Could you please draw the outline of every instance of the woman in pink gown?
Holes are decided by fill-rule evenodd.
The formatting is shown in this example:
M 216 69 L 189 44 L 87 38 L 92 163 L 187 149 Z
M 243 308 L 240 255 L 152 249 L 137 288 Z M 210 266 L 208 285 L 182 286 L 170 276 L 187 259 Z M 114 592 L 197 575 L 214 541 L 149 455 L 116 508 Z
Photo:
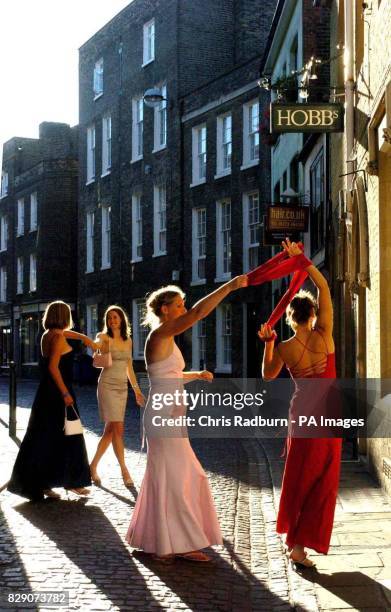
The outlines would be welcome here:
M 202 299 L 187 311 L 184 304 L 184 294 L 177 286 L 163 287 L 150 295 L 147 301 L 147 321 L 152 328 L 145 345 L 145 357 L 151 388 L 144 415 L 144 423 L 147 440 L 147 463 L 146 470 L 126 538 L 131 546 L 152 554 L 162 562 L 170 562 L 175 555 L 193 561 L 207 562 L 211 558 L 200 550 L 209 546 L 222 544 L 222 537 L 206 474 L 192 450 L 185 428 L 180 425 L 159 432 L 151 426 L 152 416 L 167 417 L 185 416 L 187 408 L 179 402 L 165 405 L 158 411 L 152 407 L 152 396 L 156 393 L 170 393 L 181 392 L 184 383 L 197 379 L 211 380 L 214 376 L 209 372 L 183 372 L 185 363 L 174 338 L 188 329 L 205 317 L 231 292 L 247 285 L 247 277 L 243 275 L 233 279 Z

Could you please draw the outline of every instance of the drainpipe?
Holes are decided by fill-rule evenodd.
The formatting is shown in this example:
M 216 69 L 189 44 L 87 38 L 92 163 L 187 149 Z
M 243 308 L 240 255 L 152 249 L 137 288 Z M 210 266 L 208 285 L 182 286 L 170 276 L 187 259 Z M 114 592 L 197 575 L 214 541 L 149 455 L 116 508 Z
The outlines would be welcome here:
M 346 160 L 347 166 L 346 173 L 352 173 L 355 169 L 355 163 L 353 160 L 354 134 L 354 90 L 355 86 L 354 75 L 354 11 L 353 0 L 345 0 L 344 5 L 345 33 L 344 75 L 345 95 L 345 123 L 346 145 Z M 346 187 L 349 191 L 352 187 L 354 175 L 348 174 L 346 178 Z

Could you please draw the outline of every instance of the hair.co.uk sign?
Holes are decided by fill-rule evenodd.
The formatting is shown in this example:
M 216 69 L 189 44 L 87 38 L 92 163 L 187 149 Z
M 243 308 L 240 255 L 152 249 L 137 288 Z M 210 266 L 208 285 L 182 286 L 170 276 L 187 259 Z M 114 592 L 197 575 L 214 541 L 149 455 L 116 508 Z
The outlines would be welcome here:
M 271 127 L 271 133 L 298 132 L 340 132 L 344 130 L 343 123 L 344 110 L 341 104 L 328 103 L 310 104 L 288 104 L 272 103 L 270 115 Z

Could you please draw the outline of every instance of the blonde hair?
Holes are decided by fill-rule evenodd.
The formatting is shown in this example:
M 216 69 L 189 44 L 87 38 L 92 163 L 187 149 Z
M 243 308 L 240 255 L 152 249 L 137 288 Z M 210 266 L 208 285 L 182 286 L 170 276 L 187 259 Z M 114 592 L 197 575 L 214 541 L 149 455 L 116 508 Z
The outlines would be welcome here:
M 160 288 L 151 293 L 147 298 L 146 303 L 146 312 L 142 324 L 151 328 L 153 328 L 157 326 L 160 320 L 162 306 L 171 304 L 176 297 L 180 296 L 182 299 L 185 298 L 185 294 L 178 286 L 172 285 L 168 285 Z
M 110 305 L 106 310 L 104 314 L 103 323 L 103 332 L 113 338 L 113 334 L 108 324 L 108 317 L 109 313 L 113 311 L 117 313 L 121 319 L 120 334 L 123 340 L 129 339 L 131 335 L 131 329 L 128 317 L 124 309 L 119 306 L 115 305 Z
M 71 312 L 70 306 L 61 300 L 51 302 L 46 308 L 42 320 L 42 325 L 45 330 L 52 329 L 71 329 L 74 325 Z
M 307 323 L 311 316 L 316 315 L 318 307 L 316 299 L 310 291 L 300 290 L 294 297 L 286 308 L 286 322 L 293 330 L 300 324 Z

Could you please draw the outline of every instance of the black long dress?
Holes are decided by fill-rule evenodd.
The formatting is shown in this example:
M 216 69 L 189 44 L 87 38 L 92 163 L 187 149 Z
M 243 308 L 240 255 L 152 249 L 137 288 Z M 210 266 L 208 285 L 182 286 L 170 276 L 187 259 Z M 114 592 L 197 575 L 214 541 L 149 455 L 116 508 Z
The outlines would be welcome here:
M 43 358 L 41 368 L 41 380 L 33 404 L 27 430 L 18 453 L 8 487 L 8 491 L 32 500 L 38 500 L 43 498 L 43 491 L 54 487 L 75 488 L 89 486 L 91 482 L 88 459 L 83 434 L 64 436 L 64 403 L 62 395 L 50 374 L 48 368 L 48 358 Z M 76 399 L 72 388 L 73 350 L 60 357 L 59 368 L 65 384 L 75 401 L 74 405 L 77 412 Z M 68 419 L 76 418 L 72 409 L 68 408 Z

